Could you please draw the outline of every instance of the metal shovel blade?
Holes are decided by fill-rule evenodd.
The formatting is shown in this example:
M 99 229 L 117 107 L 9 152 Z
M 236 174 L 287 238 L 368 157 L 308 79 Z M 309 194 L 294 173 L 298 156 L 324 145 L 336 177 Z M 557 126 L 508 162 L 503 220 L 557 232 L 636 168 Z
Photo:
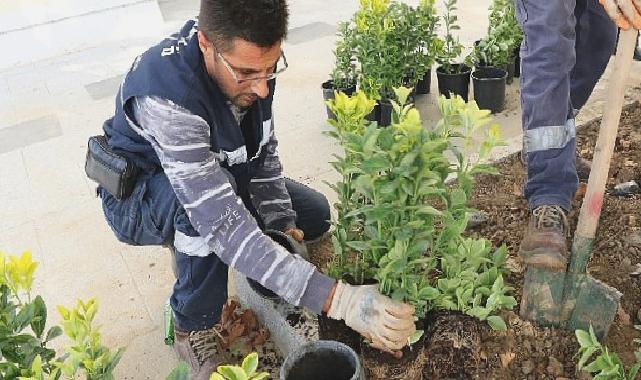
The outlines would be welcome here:
M 616 315 L 622 294 L 616 289 L 606 284 L 587 275 L 571 275 L 578 278 L 567 280 L 577 285 L 576 294 L 576 298 L 567 297 L 564 302 L 564 308 L 571 311 L 565 323 L 565 328 L 572 331 L 579 329 L 587 331 L 591 325 L 599 339 L 605 338 Z
M 520 309 L 520 315 L 523 319 L 530 320 L 541 326 L 558 327 L 562 325 L 561 314 L 565 276 L 566 272 L 558 272 L 536 267 L 528 267 L 525 275 L 522 299 Z
M 607 335 L 609 328 L 615 317 L 621 296 L 618 290 L 585 274 L 575 274 L 568 272 L 556 272 L 530 266 L 525 274 L 525 278 L 520 313 L 520 317 L 530 320 L 541 326 L 554 327 L 560 327 L 570 330 L 582 329 L 587 331 L 591 324 L 597 336 L 601 339 Z

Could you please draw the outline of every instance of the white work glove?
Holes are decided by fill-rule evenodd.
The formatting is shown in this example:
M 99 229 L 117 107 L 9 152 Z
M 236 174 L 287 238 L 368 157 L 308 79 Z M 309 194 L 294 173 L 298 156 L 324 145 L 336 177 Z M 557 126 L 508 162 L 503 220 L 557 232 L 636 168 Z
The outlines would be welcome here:
M 328 312 L 330 318 L 338 320 L 344 320 L 346 324 L 372 342 L 373 347 L 389 352 L 401 349 L 409 343 L 409 338 L 416 330 L 414 322 L 414 307 L 391 299 L 379 293 L 376 285 L 352 286 L 339 281 Z
M 599 0 L 599 2 L 605 9 L 610 18 L 615 21 L 618 27 L 627 30 L 632 26 L 636 29 L 641 29 L 641 0 Z

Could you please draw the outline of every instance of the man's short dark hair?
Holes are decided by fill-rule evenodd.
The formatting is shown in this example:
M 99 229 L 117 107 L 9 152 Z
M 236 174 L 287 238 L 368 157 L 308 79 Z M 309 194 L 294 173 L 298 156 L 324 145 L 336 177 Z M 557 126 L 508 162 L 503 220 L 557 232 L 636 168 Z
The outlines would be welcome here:
M 200 29 L 205 35 L 219 50 L 228 51 L 234 38 L 239 38 L 255 44 L 261 47 L 270 47 L 283 40 L 286 36 L 288 24 L 288 8 L 286 0 L 201 0 L 198 24 Z

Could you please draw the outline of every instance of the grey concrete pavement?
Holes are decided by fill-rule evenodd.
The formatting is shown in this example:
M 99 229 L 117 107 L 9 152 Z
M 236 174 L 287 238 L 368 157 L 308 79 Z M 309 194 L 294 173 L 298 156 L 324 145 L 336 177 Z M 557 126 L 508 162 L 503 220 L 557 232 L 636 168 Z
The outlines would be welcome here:
M 113 113 L 115 93 L 122 77 L 135 57 L 165 33 L 180 25 L 184 18 L 196 13 L 198 1 L 160 0 L 155 5 L 144 2 L 146 7 L 156 6 L 160 20 L 151 22 L 151 28 L 143 33 L 132 32 L 117 39 L 106 39 L 49 57 L 0 69 L 0 221 L 0 250 L 15 254 L 29 249 L 40 263 L 34 288 L 48 303 L 52 324 L 58 320 L 55 304 L 73 305 L 76 298 L 98 297 L 101 306 L 98 318 L 106 344 L 125 346 L 127 350 L 117 372 L 118 379 L 162 379 L 177 362 L 173 354 L 162 342 L 162 307 L 171 290 L 173 278 L 167 252 L 160 247 L 131 247 L 118 243 L 104 221 L 98 200 L 94 195 L 94 184 L 86 179 L 83 168 L 87 137 L 100 132 L 102 122 Z M 357 1 L 319 0 L 290 0 L 292 29 L 285 48 L 291 68 L 278 81 L 275 105 L 275 123 L 281 144 L 280 151 L 287 175 L 319 189 L 333 200 L 333 195 L 323 181 L 336 179 L 328 162 L 337 149 L 322 133 L 328 129 L 320 88 L 332 66 L 334 37 L 331 31 L 339 21 L 347 19 L 357 7 Z M 461 39 L 468 47 L 486 29 L 486 9 L 490 1 L 460 0 L 459 5 L 462 28 Z M 496 117 L 511 145 L 503 152 L 519 150 L 521 135 L 518 84 L 509 86 L 509 100 L 506 112 Z M 417 100 L 427 125 L 436 119 L 436 77 L 433 77 L 432 94 Z M 598 116 L 603 105 L 606 75 L 583 113 L 581 121 Z M 148 8 L 135 6 L 108 10 L 110 17 L 150 16 L 136 13 Z M 638 100 L 641 64 L 634 63 L 631 96 Z M 30 46 L 22 46 L 28 57 Z M 83 18 L 73 22 L 81 26 Z M 7 10 L 0 5 L 0 13 Z

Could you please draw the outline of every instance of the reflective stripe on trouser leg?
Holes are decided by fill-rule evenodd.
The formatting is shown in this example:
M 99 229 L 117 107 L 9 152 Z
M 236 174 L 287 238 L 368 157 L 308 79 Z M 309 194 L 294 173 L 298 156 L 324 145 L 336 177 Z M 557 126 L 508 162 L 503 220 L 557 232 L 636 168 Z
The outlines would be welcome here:
M 572 0 L 551 0 L 543 2 L 538 0 L 516 0 L 517 14 L 524 31 L 524 39 L 521 51 L 522 62 L 521 97 L 523 116 L 523 124 L 527 142 L 528 181 L 524 191 L 531 208 L 544 204 L 555 204 L 569 209 L 572 197 L 578 185 L 575 167 L 575 139 L 573 135 L 574 123 L 567 121 L 573 110 L 570 100 L 570 75 L 575 63 L 575 20 L 574 13 L 576 1 Z
M 228 266 L 223 263 L 217 255 L 211 252 L 204 239 L 196 232 L 182 207 L 180 207 L 174 218 L 175 233 L 174 241 L 177 275 L 170 301 L 176 320 L 177 327 L 183 330 L 200 330 L 209 328 L 219 321 L 223 306 L 227 300 L 227 286 Z
M 578 178 L 576 172 L 576 130 L 575 123 L 572 118 L 563 126 L 550 126 L 527 130 L 526 135 L 528 154 L 528 179 L 525 189 L 525 195 L 528 200 L 531 209 L 542 205 L 558 205 L 569 211 L 571 207 L 571 201 L 578 186 Z
M 576 27 L 576 63 L 571 75 L 571 100 L 575 109 L 580 109 L 585 105 L 595 86 L 605 70 L 616 45 L 617 33 L 617 28 L 597 0 L 577 0 L 575 14 L 577 22 Z

